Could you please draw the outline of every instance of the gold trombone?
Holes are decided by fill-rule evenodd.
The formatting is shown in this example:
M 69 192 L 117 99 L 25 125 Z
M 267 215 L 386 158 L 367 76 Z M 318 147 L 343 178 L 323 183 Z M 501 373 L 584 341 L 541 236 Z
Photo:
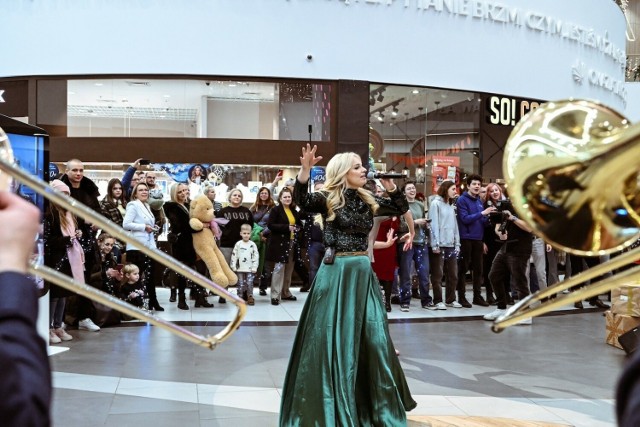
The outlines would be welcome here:
M 246 305 L 244 301 L 195 271 L 185 266 L 159 250 L 144 247 L 119 226 L 75 200 L 54 192 L 44 181 L 32 176 L 14 164 L 13 152 L 6 134 L 0 128 L 0 170 L 6 173 L 0 175 L 0 190 L 9 190 L 12 178 L 29 187 L 50 201 L 64 208 L 87 221 L 98 226 L 103 230 L 121 241 L 136 245 L 141 252 L 163 265 L 172 269 L 186 278 L 235 304 L 237 309 L 236 315 L 222 331 L 212 336 L 201 336 L 122 301 L 100 290 L 74 280 L 50 268 L 33 264 L 29 265 L 29 272 L 66 289 L 81 295 L 140 320 L 148 322 L 191 342 L 213 350 L 217 345 L 230 337 L 239 326 L 246 313 Z
M 632 125 L 622 115 L 599 103 L 581 100 L 566 100 L 546 103 L 528 114 L 516 125 L 507 142 L 503 162 L 503 170 L 513 205 L 519 216 L 533 229 L 534 233 L 556 248 L 576 255 L 597 256 L 618 252 L 630 246 L 639 238 L 640 230 L 640 124 Z M 615 257 L 609 261 L 529 296 L 510 308 L 493 323 L 492 330 L 497 333 L 527 318 L 538 316 L 565 305 L 593 297 L 621 286 L 640 286 L 640 266 L 634 267 L 607 279 L 593 283 L 569 294 L 550 299 L 558 293 L 631 263 L 640 258 L 640 247 Z

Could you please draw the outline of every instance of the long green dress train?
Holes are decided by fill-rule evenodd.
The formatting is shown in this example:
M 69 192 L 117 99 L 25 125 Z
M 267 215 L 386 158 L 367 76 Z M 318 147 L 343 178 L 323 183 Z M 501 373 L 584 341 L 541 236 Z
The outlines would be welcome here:
M 405 377 L 389 335 L 386 315 L 378 282 L 375 277 L 368 256 L 336 256 L 334 264 L 321 265 L 301 315 L 284 384 L 280 415 L 280 426 L 406 426 L 406 412 L 417 406 L 410 394 Z M 345 229 L 334 235 L 328 224 L 325 228 L 325 240 L 340 251 L 347 249 L 360 251 L 367 246 L 366 238 L 373 216 L 366 204 L 363 210 L 360 198 L 351 190 L 347 190 L 348 202 L 344 209 L 354 209 L 367 218 L 357 218 L 357 227 Z M 318 208 L 312 201 L 302 199 L 303 209 Z M 402 201 L 396 196 L 396 203 L 402 207 Z

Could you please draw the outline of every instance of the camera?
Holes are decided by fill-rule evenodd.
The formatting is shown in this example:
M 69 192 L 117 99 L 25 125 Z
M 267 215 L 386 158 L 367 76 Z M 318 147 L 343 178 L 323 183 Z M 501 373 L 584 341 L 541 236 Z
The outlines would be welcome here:
M 513 207 L 509 199 L 504 199 L 498 201 L 494 203 L 490 201 L 488 203 L 489 206 L 496 206 L 496 211 L 489 213 L 489 219 L 490 223 L 494 226 L 500 224 L 498 231 L 503 234 L 506 229 L 510 215 L 513 213 Z M 508 211 L 509 213 L 505 212 Z
M 312 61 L 313 57 L 312 54 L 307 54 L 306 57 L 307 61 Z

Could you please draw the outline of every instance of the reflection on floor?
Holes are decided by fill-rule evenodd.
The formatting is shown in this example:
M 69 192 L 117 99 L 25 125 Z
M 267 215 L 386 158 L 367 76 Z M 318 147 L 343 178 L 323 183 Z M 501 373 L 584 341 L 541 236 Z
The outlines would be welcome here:
M 616 380 L 625 358 L 623 351 L 604 344 L 605 322 L 601 311 L 564 309 L 546 317 L 534 319 L 533 325 L 513 327 L 500 334 L 490 332 L 488 323 L 480 317 L 494 308 L 450 309 L 443 311 L 423 310 L 415 299 L 409 313 L 401 313 L 396 305 L 390 315 L 390 331 L 418 407 L 409 414 L 410 426 L 462 425 L 467 426 L 535 426 L 552 424 L 582 426 L 615 426 L 613 397 Z M 307 295 L 295 291 L 298 301 L 271 306 L 269 296 L 256 296 L 256 306 L 249 307 L 247 320 L 233 336 L 213 352 L 184 342 L 165 331 L 139 322 L 131 322 L 123 327 L 104 328 L 98 333 L 70 330 L 75 339 L 64 344 L 69 350 L 51 356 L 54 378 L 53 424 L 68 427 L 105 425 L 110 426 L 277 426 L 280 393 L 297 320 Z M 168 290 L 158 288 L 161 304 L 167 309 L 160 316 L 180 323 L 197 333 L 216 334 L 235 311 L 233 304 L 219 304 L 217 298 L 209 297 L 216 307 L 181 311 L 168 301 Z M 531 421 L 539 424 L 517 424 L 512 420 Z M 511 424 L 499 424 L 500 419 L 511 419 Z

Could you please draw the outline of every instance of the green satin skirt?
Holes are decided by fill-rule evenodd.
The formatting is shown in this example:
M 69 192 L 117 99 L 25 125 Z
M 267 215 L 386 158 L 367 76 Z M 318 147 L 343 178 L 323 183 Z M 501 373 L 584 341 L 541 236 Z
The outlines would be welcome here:
M 378 282 L 372 270 L 369 258 L 365 256 L 336 257 L 333 265 L 321 265 L 301 315 L 283 388 L 280 416 L 280 426 L 324 426 L 328 427 L 345 426 L 406 426 L 406 412 L 417 406 L 410 394 L 402 368 L 389 335 L 386 314 Z

